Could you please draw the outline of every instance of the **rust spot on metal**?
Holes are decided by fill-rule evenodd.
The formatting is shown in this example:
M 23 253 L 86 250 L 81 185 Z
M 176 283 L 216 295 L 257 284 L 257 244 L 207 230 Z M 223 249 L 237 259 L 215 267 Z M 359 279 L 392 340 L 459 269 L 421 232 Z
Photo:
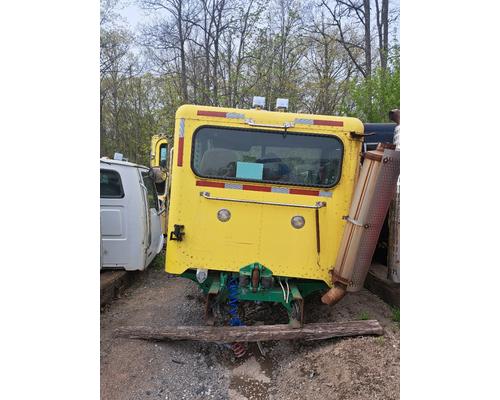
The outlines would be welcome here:
M 336 303 L 342 299 L 345 296 L 347 287 L 345 284 L 339 282 L 335 282 L 334 286 L 326 293 L 322 296 L 321 300 L 324 304 L 331 305 Z
M 256 292 L 258 287 L 259 281 L 259 269 L 256 267 L 255 266 L 252 272 L 252 291 L 255 292 Z

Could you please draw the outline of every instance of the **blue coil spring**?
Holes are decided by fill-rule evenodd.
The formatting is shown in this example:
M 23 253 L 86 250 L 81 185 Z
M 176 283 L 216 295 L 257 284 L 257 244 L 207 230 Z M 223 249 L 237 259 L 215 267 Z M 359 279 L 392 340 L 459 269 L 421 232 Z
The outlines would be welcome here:
M 228 281 L 227 285 L 229 301 L 228 300 L 229 308 L 229 312 L 231 316 L 230 323 L 231 326 L 244 326 L 244 323 L 240 320 L 238 312 L 238 287 L 239 283 L 237 278 L 231 277 Z
M 227 281 L 229 312 L 231 317 L 230 320 L 230 326 L 244 326 L 244 323 L 240 320 L 238 312 L 238 289 L 239 283 L 237 278 L 232 277 Z M 231 347 L 236 357 L 242 357 L 246 353 L 246 349 L 244 344 L 240 342 L 236 342 L 231 345 Z

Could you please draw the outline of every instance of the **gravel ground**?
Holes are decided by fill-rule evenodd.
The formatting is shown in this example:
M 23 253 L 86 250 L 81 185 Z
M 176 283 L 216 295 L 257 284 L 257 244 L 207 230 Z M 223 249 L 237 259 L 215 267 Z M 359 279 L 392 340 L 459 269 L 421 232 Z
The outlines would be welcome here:
M 306 299 L 306 322 L 333 321 L 360 319 L 378 319 L 385 329 L 385 336 L 336 339 L 310 343 L 286 341 L 262 343 L 266 356 L 262 355 L 255 344 L 250 344 L 246 355 L 241 359 L 235 359 L 232 351 L 222 345 L 187 342 L 166 343 L 114 338 L 111 334 L 116 327 L 136 325 L 204 325 L 204 296 L 194 283 L 186 279 L 171 276 L 158 269 L 150 268 L 118 299 L 101 311 L 101 400 L 164 399 L 229 399 L 233 400 L 258 399 L 360 399 L 399 399 L 399 325 L 392 321 L 393 314 L 389 306 L 366 290 L 353 294 L 349 294 L 334 307 L 323 305 L 317 295 Z M 278 308 L 264 310 L 268 324 L 270 316 L 281 323 L 284 315 Z M 252 317 L 258 319 L 258 313 Z

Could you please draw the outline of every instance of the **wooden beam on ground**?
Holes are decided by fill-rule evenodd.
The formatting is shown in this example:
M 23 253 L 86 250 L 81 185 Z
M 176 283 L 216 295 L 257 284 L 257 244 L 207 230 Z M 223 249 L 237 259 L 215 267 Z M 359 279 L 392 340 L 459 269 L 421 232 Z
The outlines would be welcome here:
M 122 294 L 138 277 L 137 271 L 131 271 L 101 270 L 100 275 L 100 303 L 101 307 L 112 302 L 114 298 Z
M 391 281 L 387 279 L 387 275 L 388 267 L 381 264 L 373 264 L 370 268 L 365 281 L 364 286 L 387 303 L 395 307 L 400 307 L 400 284 Z
M 159 328 L 142 326 L 132 327 L 124 327 L 116 329 L 114 333 L 114 337 L 161 341 L 180 341 L 185 340 L 222 343 L 267 341 L 272 340 L 284 340 L 299 339 L 308 341 L 350 336 L 369 335 L 383 335 L 383 329 L 377 320 L 361 320 L 357 321 L 306 324 L 301 328 L 295 329 L 285 324 L 273 325 L 245 326 L 234 327 L 226 326 L 221 327 L 205 326 L 168 326 Z

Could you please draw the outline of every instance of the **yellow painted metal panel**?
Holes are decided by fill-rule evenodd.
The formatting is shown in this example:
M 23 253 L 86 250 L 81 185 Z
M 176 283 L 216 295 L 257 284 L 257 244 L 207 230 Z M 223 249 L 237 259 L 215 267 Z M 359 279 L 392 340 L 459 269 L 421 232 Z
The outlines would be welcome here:
M 166 144 L 168 145 L 168 139 L 163 135 L 153 135 L 151 138 L 151 150 L 150 163 L 150 167 L 156 167 L 160 166 L 160 149 L 161 145 Z
M 151 167 L 160 167 L 161 147 L 163 145 L 167 145 L 167 155 L 168 153 L 168 140 L 166 136 L 162 135 L 152 135 L 151 140 L 150 166 Z M 167 216 L 165 212 L 161 217 L 161 226 L 163 234 L 166 235 L 167 233 Z M 166 204 L 167 196 L 165 192 L 163 193 L 158 193 L 158 197 L 162 204 Z M 167 174 L 166 169 L 162 169 L 162 174 L 165 180 L 167 179 Z
M 179 274 L 190 268 L 207 268 L 211 270 L 235 271 L 252 262 L 260 262 L 279 276 L 322 280 L 330 284 L 329 270 L 333 267 L 339 247 L 345 222 L 342 217 L 348 213 L 360 160 L 361 142 L 350 137 L 350 132 L 363 133 L 363 124 L 358 119 L 352 118 L 201 106 L 184 105 L 176 112 L 171 193 L 167 231 L 172 232 L 175 224 L 184 225 L 185 236 L 182 241 L 169 241 L 167 245 L 166 272 Z M 280 125 L 287 123 L 296 123 L 287 132 L 294 133 L 336 135 L 342 142 L 344 150 L 340 182 L 331 189 L 249 182 L 253 186 L 278 186 L 293 189 L 329 191 L 333 194 L 329 197 L 196 186 L 197 180 L 225 183 L 246 184 L 244 182 L 233 180 L 204 179 L 196 176 L 191 167 L 191 154 L 193 134 L 198 128 L 206 125 L 261 130 L 273 130 L 273 128 L 254 128 L 248 125 L 247 119 L 259 124 Z M 212 197 L 303 205 L 314 205 L 321 200 L 327 203 L 326 207 L 319 209 L 319 220 L 321 252 L 317 252 L 315 209 L 311 209 L 258 204 L 249 204 L 226 201 L 209 200 L 199 195 L 203 191 L 209 192 Z M 314 125 L 295 122 L 300 120 L 340 121 L 344 126 Z M 224 112 L 240 118 L 228 118 L 197 115 L 198 110 Z M 296 215 L 304 216 L 306 222 L 304 228 L 296 229 L 291 226 L 291 218 Z M 217 218 L 217 211 L 226 207 L 231 213 L 231 220 L 221 223 Z M 182 165 L 178 167 L 180 130 L 183 124 Z

